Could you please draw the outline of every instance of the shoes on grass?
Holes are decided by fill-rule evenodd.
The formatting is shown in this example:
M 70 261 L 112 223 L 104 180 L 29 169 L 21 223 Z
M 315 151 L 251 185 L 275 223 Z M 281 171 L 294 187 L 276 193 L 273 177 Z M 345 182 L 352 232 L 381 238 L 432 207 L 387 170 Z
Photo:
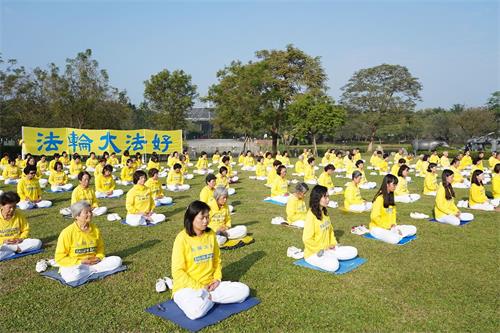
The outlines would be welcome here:
M 158 293 L 164 292 L 168 289 L 173 289 L 173 283 L 172 279 L 168 277 L 163 277 L 165 278 L 161 278 L 156 281 L 155 288 Z
M 112 213 L 107 215 L 107 220 L 111 222 L 112 221 L 120 221 L 121 219 L 121 217 L 116 213 Z
M 362 235 L 368 233 L 369 233 L 369 231 L 364 224 L 359 226 L 353 226 L 351 229 L 351 233 L 358 235 Z
M 328 206 L 330 208 L 336 208 L 338 207 L 338 203 L 334 201 L 329 201 Z
M 279 225 L 283 223 L 286 223 L 286 221 L 283 217 L 279 216 L 277 217 L 272 218 L 271 223 L 275 225 Z
M 287 249 L 287 256 L 296 259 L 302 259 L 304 256 L 304 252 L 300 249 L 293 246 Z
M 411 218 L 416 219 L 428 219 L 429 217 L 428 215 L 421 213 L 415 212 L 411 212 L 410 215 Z

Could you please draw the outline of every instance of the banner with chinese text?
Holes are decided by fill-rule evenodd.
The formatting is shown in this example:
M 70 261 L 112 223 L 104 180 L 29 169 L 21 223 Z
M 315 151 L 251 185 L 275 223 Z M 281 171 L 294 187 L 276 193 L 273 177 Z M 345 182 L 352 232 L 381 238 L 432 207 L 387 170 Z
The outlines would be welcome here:
M 135 130 L 93 130 L 66 128 L 46 128 L 22 127 L 23 147 L 23 153 L 30 153 L 34 155 L 51 155 L 65 151 L 69 154 L 77 153 L 81 155 L 89 155 L 91 151 L 101 156 L 105 151 L 110 153 L 114 152 L 120 156 L 124 150 L 128 150 L 132 154 L 137 152 L 149 154 L 153 152 L 160 154 L 167 154 L 177 151 L 182 151 L 182 130 L 167 131 L 143 129 Z

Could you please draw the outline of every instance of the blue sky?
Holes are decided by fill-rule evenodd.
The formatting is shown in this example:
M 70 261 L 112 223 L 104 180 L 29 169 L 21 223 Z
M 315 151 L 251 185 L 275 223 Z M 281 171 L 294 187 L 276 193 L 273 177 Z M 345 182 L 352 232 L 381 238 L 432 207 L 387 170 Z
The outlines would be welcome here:
M 499 6 L 497 1 L 227 1 L 61 1 L 46 1 L 0 0 L 0 48 L 3 58 L 13 58 L 29 68 L 46 67 L 51 61 L 63 67 L 66 58 L 73 57 L 80 51 L 90 48 L 101 67 L 108 71 L 112 86 L 126 90 L 133 103 L 138 104 L 143 100 L 144 80 L 163 69 L 182 69 L 191 75 L 200 95 L 205 95 L 210 85 L 216 82 L 215 72 L 237 58 L 245 62 L 254 59 L 254 52 L 261 49 L 281 49 L 291 43 L 313 56 L 320 56 L 329 80 L 330 94 L 337 100 L 341 93 L 340 89 L 357 70 L 385 63 L 404 65 L 423 84 L 422 101 L 417 107 L 448 107 L 457 103 L 473 106 L 483 105 L 492 92 L 500 89 L 499 58 Z

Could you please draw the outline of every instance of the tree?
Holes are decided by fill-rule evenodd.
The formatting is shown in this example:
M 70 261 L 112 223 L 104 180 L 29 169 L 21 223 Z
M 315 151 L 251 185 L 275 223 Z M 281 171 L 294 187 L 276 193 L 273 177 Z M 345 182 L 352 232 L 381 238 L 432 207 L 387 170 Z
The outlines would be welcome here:
M 150 76 L 150 79 L 144 82 L 145 86 L 144 98 L 148 108 L 155 113 L 154 122 L 158 129 L 172 130 L 185 128 L 186 124 L 186 113 L 193 107 L 195 98 L 198 96 L 196 91 L 197 86 L 191 83 L 191 76 L 187 74 L 182 70 L 175 70 L 170 72 L 166 69 L 158 73 Z
M 413 110 L 417 101 L 421 100 L 419 93 L 422 87 L 417 78 L 413 77 L 405 66 L 396 65 L 383 64 L 378 66 L 360 70 L 356 72 L 342 89 L 341 103 L 348 108 L 365 114 L 367 123 L 370 128 L 370 143 L 368 147 L 368 151 L 372 150 L 373 142 L 380 125 L 385 121 L 386 117 L 389 113 L 399 113 Z
M 291 45 L 287 45 L 286 50 L 262 50 L 256 52 L 256 56 L 263 64 L 265 69 L 263 78 L 264 82 L 263 99 L 263 112 L 262 114 L 264 121 L 271 133 L 272 141 L 272 148 L 273 152 L 277 152 L 277 141 L 280 134 L 280 128 L 287 120 L 287 108 L 293 101 L 296 95 L 308 92 L 321 93 L 327 90 L 326 83 L 327 77 L 321 65 L 320 57 L 311 57 L 301 50 Z
M 317 155 L 317 151 L 316 140 L 319 135 L 330 135 L 345 122 L 345 111 L 341 106 L 336 106 L 330 97 L 323 95 L 315 95 L 310 93 L 306 93 L 298 96 L 293 103 L 289 105 L 290 116 L 289 118 L 293 133 L 299 137 L 310 136 L 313 142 L 314 154 Z
M 461 129 L 462 133 L 461 138 L 465 141 L 470 138 L 474 136 L 478 136 L 485 135 L 489 133 L 498 131 L 498 124 L 495 119 L 495 114 L 489 110 L 485 108 L 468 108 L 459 114 L 455 115 L 454 121 L 456 126 Z

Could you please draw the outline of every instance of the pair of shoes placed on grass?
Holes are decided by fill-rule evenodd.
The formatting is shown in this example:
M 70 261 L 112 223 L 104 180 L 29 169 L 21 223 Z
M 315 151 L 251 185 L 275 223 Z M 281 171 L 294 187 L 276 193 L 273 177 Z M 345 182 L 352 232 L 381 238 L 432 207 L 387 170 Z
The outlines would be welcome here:
M 155 288 L 158 293 L 164 292 L 167 290 L 167 286 L 171 291 L 173 288 L 173 282 L 171 278 L 167 277 L 165 277 L 158 279 L 156 282 Z
M 428 215 L 421 213 L 415 212 L 411 212 L 410 215 L 411 218 L 416 219 L 428 219 L 429 217 Z
M 42 259 L 38 261 L 37 260 L 36 266 L 35 268 L 36 272 L 40 273 L 45 272 L 48 268 L 49 266 L 53 267 L 57 267 L 60 265 L 57 265 L 54 259 Z
M 302 259 L 304 256 L 304 252 L 300 249 L 293 246 L 287 249 L 287 256 L 296 259 Z
M 358 235 L 361 235 L 369 233 L 369 231 L 366 227 L 365 225 L 361 225 L 357 226 L 353 226 L 351 229 L 351 233 Z
M 287 222 L 283 217 L 279 216 L 277 217 L 272 218 L 271 223 L 275 225 L 279 225 L 284 223 L 288 223 Z
M 120 221 L 121 219 L 121 217 L 116 213 L 112 213 L 107 215 L 107 220 L 111 222 L 112 221 Z
M 458 201 L 458 202 L 456 206 L 459 208 L 468 208 L 468 201 L 466 200 L 462 200 Z
M 329 201 L 328 206 L 330 208 L 338 208 L 338 203 L 334 201 Z

